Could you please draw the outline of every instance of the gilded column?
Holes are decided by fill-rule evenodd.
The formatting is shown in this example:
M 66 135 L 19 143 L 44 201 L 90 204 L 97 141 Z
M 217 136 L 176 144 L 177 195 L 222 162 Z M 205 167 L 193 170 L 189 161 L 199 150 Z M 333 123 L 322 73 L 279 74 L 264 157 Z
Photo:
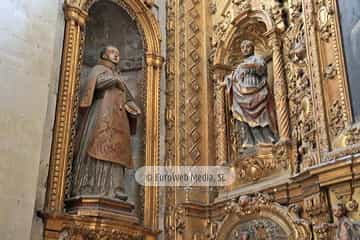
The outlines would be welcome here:
M 152 53 L 146 53 L 146 63 L 147 85 L 146 116 L 146 128 L 148 129 L 146 133 L 146 161 L 145 165 L 150 166 L 158 165 L 155 161 L 159 156 L 159 142 L 154 141 L 154 139 L 159 139 L 159 104 L 160 81 L 161 67 L 163 63 L 163 58 Z M 152 227 L 155 231 L 158 227 L 158 213 L 157 213 L 159 205 L 158 200 L 158 187 L 145 187 L 145 202 L 144 206 L 149 207 L 145 209 L 144 218 L 144 224 L 149 227 Z M 156 168 L 153 170 L 156 171 Z
M 73 129 L 76 118 L 77 111 L 76 107 L 77 97 L 77 89 L 79 85 L 80 70 L 82 45 L 84 38 L 84 29 L 87 13 L 76 7 L 65 3 L 64 10 L 66 23 L 65 30 L 65 36 L 63 48 L 62 65 L 59 88 L 59 93 L 57 105 L 57 112 L 55 126 L 56 131 L 54 135 L 50 169 L 49 176 L 49 185 L 47 199 L 47 212 L 62 212 L 63 210 L 69 164 L 72 159 L 72 140 L 74 132 Z
M 277 118 L 278 122 L 279 134 L 281 141 L 288 141 L 290 136 L 290 128 L 289 113 L 287 93 L 287 89 L 285 77 L 284 67 L 284 63 L 282 58 L 281 49 L 281 43 L 277 36 L 277 32 L 273 32 L 270 37 L 270 41 L 273 48 L 273 59 L 274 81 L 274 92 L 276 111 Z

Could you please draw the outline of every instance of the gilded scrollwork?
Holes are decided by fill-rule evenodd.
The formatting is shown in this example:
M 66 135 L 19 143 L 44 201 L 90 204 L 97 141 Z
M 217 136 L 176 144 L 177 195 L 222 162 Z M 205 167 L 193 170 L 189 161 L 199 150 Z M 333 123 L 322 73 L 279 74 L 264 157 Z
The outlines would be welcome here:
M 327 1 L 325 0 L 317 0 L 316 2 L 318 10 L 317 11 L 317 23 L 318 29 L 320 33 L 320 39 L 328 42 L 331 36 L 332 36 L 331 21 L 330 19 L 333 14 L 333 10 L 327 5 Z
M 354 127 L 347 131 L 345 135 L 346 141 L 346 145 L 349 146 L 357 144 L 360 142 L 360 128 L 358 127 Z
M 298 172 L 306 168 L 315 164 L 314 153 L 316 145 L 316 130 L 314 117 L 312 92 L 308 67 L 307 51 L 305 39 L 304 18 L 302 3 L 299 1 L 294 1 L 289 9 L 289 25 L 284 34 L 285 38 L 284 45 L 284 53 L 286 65 L 286 74 L 290 113 L 290 120 L 292 128 L 291 133 L 292 140 L 295 141 L 297 148 L 294 167 L 294 172 Z
M 94 229 L 87 225 L 83 224 L 75 224 L 75 225 L 64 228 L 61 232 L 59 240 L 77 240 L 81 239 L 92 240 L 105 240 L 109 239 L 116 240 L 138 240 L 142 239 L 141 235 L 140 233 L 133 235 L 128 233 L 124 231 L 119 230 L 115 228 L 111 229 L 104 229 L 106 228 L 98 229 Z
M 249 0 L 232 0 L 234 10 L 234 14 L 235 16 L 241 13 L 242 12 L 247 11 L 251 9 L 251 4 Z
M 335 100 L 330 109 L 329 117 L 330 125 L 330 133 L 334 138 L 338 136 L 344 129 L 345 128 L 345 124 L 343 121 L 343 111 L 342 106 L 338 100 Z
M 308 197 L 304 198 L 304 210 L 307 214 L 311 220 L 313 224 L 318 224 L 322 222 L 326 222 L 330 219 L 329 212 L 329 203 L 327 199 L 327 196 L 325 192 L 319 192 Z
M 270 12 L 274 22 L 278 30 L 282 32 L 285 30 L 286 26 L 285 27 L 284 16 L 284 9 L 281 3 L 276 1 L 272 4 L 272 5 L 269 12 Z
M 360 133 L 360 128 L 359 124 L 354 124 L 343 129 L 337 137 L 336 137 L 334 146 L 340 149 L 339 151 L 328 155 L 327 158 L 330 159 L 338 158 L 345 155 L 351 155 L 356 153 L 359 151 Z M 341 127 L 343 126 L 341 123 Z
M 323 73 L 325 79 L 329 80 L 334 79 L 337 75 L 338 74 L 336 66 L 333 64 L 331 63 L 327 65 L 324 71 L 324 75 Z

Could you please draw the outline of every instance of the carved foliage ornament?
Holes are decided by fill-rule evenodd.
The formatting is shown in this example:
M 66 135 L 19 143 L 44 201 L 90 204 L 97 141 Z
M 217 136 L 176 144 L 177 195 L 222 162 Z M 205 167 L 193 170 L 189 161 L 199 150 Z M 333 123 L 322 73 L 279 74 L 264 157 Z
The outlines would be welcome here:
M 330 109 L 329 117 L 330 125 L 330 134 L 334 137 L 338 136 L 344 129 L 345 128 L 345 124 L 343 120 L 343 111 L 342 106 L 338 100 L 336 100 L 332 105 Z
M 318 12 L 317 20 L 318 28 L 318 29 L 320 33 L 320 39 L 328 42 L 332 34 L 331 26 L 331 22 L 330 18 L 332 14 L 333 16 L 333 10 L 328 7 L 326 2 L 328 2 L 325 0 L 317 0 Z
M 290 20 L 289 25 L 284 34 L 285 37 L 283 50 L 285 58 L 285 62 L 287 62 L 286 69 L 290 114 L 290 118 L 292 129 L 292 139 L 296 142 L 297 148 L 295 171 L 295 173 L 315 164 L 314 153 L 316 146 L 316 136 L 313 106 L 313 100 L 311 90 L 307 60 L 307 50 L 305 40 L 304 17 L 301 1 L 294 1 L 289 9 L 290 16 L 289 19 Z
M 75 224 L 75 225 L 64 229 L 61 231 L 59 240 L 138 240 L 142 239 L 140 235 L 141 234 L 138 234 L 132 235 L 117 229 L 104 229 L 106 228 L 98 229 L 93 229 L 90 227 L 85 225 L 79 224 Z

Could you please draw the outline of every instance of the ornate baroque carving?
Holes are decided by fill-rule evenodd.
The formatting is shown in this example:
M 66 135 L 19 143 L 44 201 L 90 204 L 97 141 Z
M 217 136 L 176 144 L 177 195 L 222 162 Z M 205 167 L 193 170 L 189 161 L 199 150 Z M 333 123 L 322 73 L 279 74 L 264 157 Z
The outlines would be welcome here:
M 315 116 L 315 123 L 317 131 L 317 150 L 319 154 L 323 152 L 328 152 L 330 149 L 328 134 L 326 128 L 327 125 L 325 104 L 323 98 L 323 89 L 321 81 L 320 66 L 320 62 L 318 50 L 316 30 L 315 23 L 315 15 L 314 13 L 315 9 L 313 1 L 303 1 L 303 10 L 305 19 L 304 23 L 305 40 L 307 48 L 307 52 L 309 71 L 310 75 L 309 76 L 311 85 L 313 101 L 314 110 Z
M 172 166 L 176 165 L 176 145 L 176 129 L 175 127 L 178 121 L 175 110 L 176 99 L 175 98 L 176 93 L 175 88 L 175 74 L 176 70 L 175 55 L 175 44 L 176 44 L 175 40 L 176 30 L 175 26 L 176 22 L 176 4 L 175 0 L 167 1 L 167 22 L 166 26 L 167 34 L 167 51 L 166 74 L 167 81 L 166 82 L 166 135 L 165 139 L 166 145 L 166 149 L 165 166 Z M 175 207 L 175 192 L 174 188 L 170 187 L 166 187 L 165 192 L 166 203 L 165 210 L 165 239 L 175 239 L 175 234 L 173 226 L 171 224 L 174 220 L 173 212 Z
M 141 239 L 141 235 L 136 236 L 114 228 L 115 229 L 93 229 L 87 225 L 77 224 L 76 225 L 68 227 L 62 230 L 59 240 L 77 240 L 81 239 L 92 240 L 103 240 L 107 239 L 118 240 L 139 240 Z
M 297 172 L 305 168 L 315 164 L 314 153 L 316 145 L 316 139 L 315 124 L 313 106 L 313 101 L 310 82 L 307 65 L 308 61 L 306 57 L 307 52 L 305 40 L 304 19 L 302 4 L 300 1 L 294 1 L 290 7 L 289 12 L 290 16 L 289 19 L 290 23 L 284 35 L 285 36 L 284 47 L 284 53 L 286 65 L 286 75 L 288 91 L 290 114 L 290 120 L 292 128 L 291 136 L 297 147 L 295 170 Z
M 324 78 L 328 80 L 333 79 L 335 78 L 337 74 L 337 70 L 335 65 L 331 63 L 327 65 L 324 72 Z
M 188 10 L 189 14 L 188 33 L 187 41 L 189 41 L 188 48 L 188 62 L 187 69 L 189 73 L 189 78 L 187 84 L 187 88 L 189 91 L 186 95 L 186 104 L 185 108 L 187 112 L 186 116 L 188 120 L 188 125 L 186 131 L 189 145 L 187 147 L 187 151 L 189 155 L 190 164 L 194 165 L 200 160 L 201 154 L 201 148 L 200 144 L 201 140 L 200 128 L 199 130 L 201 116 L 200 105 L 200 98 L 199 94 L 200 88 L 200 81 L 203 75 L 201 68 L 201 59 L 202 55 L 200 51 L 200 36 L 201 30 L 199 25 L 200 11 L 201 6 L 199 0 L 189 0 L 188 2 L 190 6 Z
M 249 196 L 247 195 L 236 198 L 228 202 L 225 208 L 225 216 L 219 225 L 219 231 L 216 238 L 220 240 L 228 239 L 229 235 L 239 224 L 248 222 L 249 221 L 256 221 L 264 218 L 274 222 L 274 223 L 279 225 L 285 232 L 287 237 L 286 239 L 308 239 L 310 240 L 312 236 L 308 221 L 298 218 L 297 214 L 294 214 L 292 210 L 281 206 L 270 197 L 264 194 L 258 194 L 254 196 Z
M 317 0 L 316 3 L 318 5 L 317 18 L 318 29 L 320 33 L 320 39 L 328 42 L 331 36 L 332 36 L 331 23 L 330 18 L 332 14 L 333 16 L 333 10 L 328 7 L 327 5 L 327 1 L 325 0 Z
M 313 224 L 318 224 L 322 222 L 326 222 L 330 219 L 329 212 L 329 205 L 327 199 L 326 193 L 322 192 L 320 192 L 308 197 L 304 198 L 304 210 L 308 215 L 311 219 Z
M 345 124 L 343 121 L 343 113 L 342 106 L 338 100 L 336 100 L 332 105 L 330 109 L 329 118 L 330 124 L 330 134 L 334 137 L 338 136 L 344 129 L 345 128 Z

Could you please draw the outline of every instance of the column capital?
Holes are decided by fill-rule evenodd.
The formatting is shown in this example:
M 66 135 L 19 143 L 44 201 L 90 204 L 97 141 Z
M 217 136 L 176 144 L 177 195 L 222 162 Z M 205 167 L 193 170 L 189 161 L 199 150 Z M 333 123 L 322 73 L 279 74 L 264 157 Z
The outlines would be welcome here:
M 145 54 L 146 56 L 146 64 L 149 66 L 153 66 L 157 68 L 160 68 L 164 62 L 164 57 L 161 56 L 154 53 L 147 53 Z
M 76 6 L 66 3 L 64 5 L 64 12 L 65 18 L 67 21 L 72 20 L 82 27 L 86 26 L 85 25 L 88 14 L 83 10 Z

